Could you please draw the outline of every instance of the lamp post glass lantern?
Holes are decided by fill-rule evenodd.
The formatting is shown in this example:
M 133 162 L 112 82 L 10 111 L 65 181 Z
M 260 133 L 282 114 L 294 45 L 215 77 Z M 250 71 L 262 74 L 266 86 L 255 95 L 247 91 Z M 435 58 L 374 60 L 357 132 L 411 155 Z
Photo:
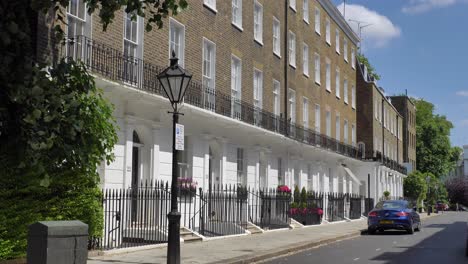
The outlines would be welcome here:
M 167 260 L 168 264 L 180 264 L 180 221 L 181 215 L 178 211 L 177 199 L 178 191 L 177 181 L 178 177 L 176 139 L 176 125 L 178 122 L 178 118 L 181 113 L 178 112 L 178 104 L 182 102 L 186 91 L 192 77 L 192 75 L 178 65 L 178 59 L 174 51 L 172 51 L 172 57 L 170 60 L 170 66 L 161 72 L 157 77 L 164 91 L 170 102 L 173 109 L 173 121 L 172 173 L 171 188 L 171 210 L 168 215 L 169 227 L 168 241 Z

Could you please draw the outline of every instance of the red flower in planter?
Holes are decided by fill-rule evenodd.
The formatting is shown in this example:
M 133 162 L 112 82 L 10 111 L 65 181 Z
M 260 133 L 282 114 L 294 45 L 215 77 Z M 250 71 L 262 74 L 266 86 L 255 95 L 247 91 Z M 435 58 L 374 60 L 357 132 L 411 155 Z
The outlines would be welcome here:
M 285 185 L 280 185 L 279 187 L 278 185 L 277 191 L 280 192 L 287 193 L 291 193 L 291 189 L 287 186 Z

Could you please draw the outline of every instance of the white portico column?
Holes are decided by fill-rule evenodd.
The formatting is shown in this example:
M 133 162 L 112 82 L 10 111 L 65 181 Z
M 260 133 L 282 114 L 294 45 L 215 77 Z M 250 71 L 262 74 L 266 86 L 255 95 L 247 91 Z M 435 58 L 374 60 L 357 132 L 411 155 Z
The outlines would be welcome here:
M 159 136 L 160 138 L 160 125 L 158 124 L 153 124 L 152 129 L 152 139 L 151 160 L 151 178 L 153 181 L 159 179 L 160 159 L 160 155 L 159 150 L 160 150 L 158 142 L 160 141 Z

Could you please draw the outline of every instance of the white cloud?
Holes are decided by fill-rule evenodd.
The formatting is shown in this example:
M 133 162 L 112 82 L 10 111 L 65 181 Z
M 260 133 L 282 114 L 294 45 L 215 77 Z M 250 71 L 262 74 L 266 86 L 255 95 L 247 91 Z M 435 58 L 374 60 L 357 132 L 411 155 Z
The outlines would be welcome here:
M 361 32 L 363 41 L 368 44 L 372 47 L 382 47 L 386 45 L 390 40 L 399 37 L 401 34 L 401 30 L 398 26 L 394 25 L 390 19 L 385 16 L 378 13 L 363 6 L 359 5 L 351 4 L 346 4 L 346 18 L 348 22 L 355 32 L 359 33 L 359 31 L 357 23 L 348 20 L 355 20 L 364 22 L 360 25 L 371 24 L 371 25 L 364 28 L 363 27 Z M 343 3 L 337 6 L 338 10 L 343 11 Z
M 468 97 L 468 90 L 460 90 L 462 91 L 458 91 L 457 90 L 456 95 L 466 97 Z
M 417 14 L 426 12 L 436 8 L 441 8 L 450 6 L 455 4 L 458 2 L 462 2 L 459 0 L 410 0 L 408 5 L 407 5 L 402 8 L 402 12 L 409 14 Z

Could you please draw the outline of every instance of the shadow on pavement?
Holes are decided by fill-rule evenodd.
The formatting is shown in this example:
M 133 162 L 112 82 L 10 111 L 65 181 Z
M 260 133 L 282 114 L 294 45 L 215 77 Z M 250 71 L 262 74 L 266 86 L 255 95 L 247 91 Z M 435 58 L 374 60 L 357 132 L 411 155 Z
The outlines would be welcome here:
M 379 231 L 372 235 L 369 234 L 366 229 L 366 231 L 361 231 L 361 235 L 368 236 L 396 236 L 407 235 L 409 234 L 405 231 L 397 230 L 388 230 L 383 232 L 379 232 Z
M 423 263 L 427 264 L 432 263 L 445 263 L 447 264 L 468 263 L 468 258 L 465 257 L 465 247 L 467 232 L 467 222 L 455 222 L 450 224 L 431 224 L 423 227 L 423 230 L 429 230 L 432 228 L 442 229 L 441 230 L 429 237 L 410 247 L 400 247 L 396 244 L 396 248 L 407 249 L 402 252 L 386 252 L 371 259 L 375 261 L 385 261 L 382 263 Z M 388 231 L 388 235 L 396 235 L 397 232 Z M 387 235 L 385 232 L 383 235 Z M 402 233 L 403 235 L 408 234 Z

